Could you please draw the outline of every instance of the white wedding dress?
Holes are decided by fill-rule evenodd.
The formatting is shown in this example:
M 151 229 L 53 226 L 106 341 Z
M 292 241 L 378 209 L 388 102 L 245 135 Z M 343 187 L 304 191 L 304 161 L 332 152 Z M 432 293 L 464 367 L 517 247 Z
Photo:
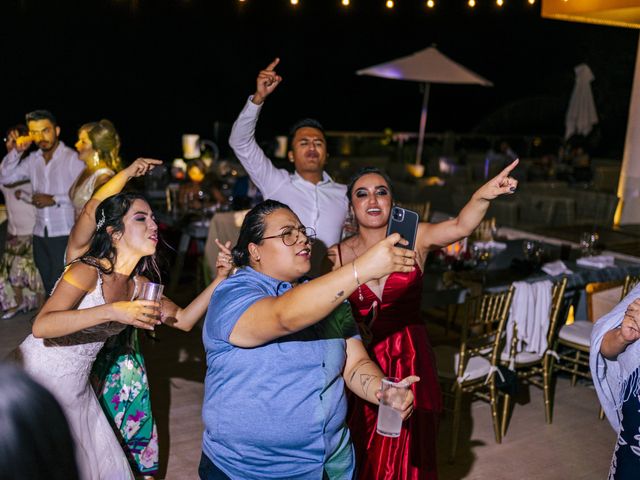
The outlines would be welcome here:
M 127 326 L 117 322 L 107 322 L 64 337 L 52 339 L 41 339 L 29 335 L 14 353 L 16 360 L 24 369 L 53 394 L 61 405 L 66 415 L 75 443 L 77 461 L 82 480 L 123 480 L 134 479 L 129 463 L 105 415 L 89 382 L 89 375 L 97 355 L 108 338 L 121 332 Z M 98 281 L 95 289 L 85 295 L 78 307 L 79 310 L 105 304 L 102 289 L 102 279 L 98 271 Z

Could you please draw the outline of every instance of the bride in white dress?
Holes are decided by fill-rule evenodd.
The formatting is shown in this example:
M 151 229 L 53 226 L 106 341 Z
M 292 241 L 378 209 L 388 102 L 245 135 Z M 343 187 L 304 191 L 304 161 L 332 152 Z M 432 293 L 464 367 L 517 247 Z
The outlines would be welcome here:
M 156 223 L 149 205 L 141 195 L 127 193 L 114 196 L 102 201 L 96 212 L 96 231 L 88 251 L 67 268 L 34 322 L 32 332 L 18 348 L 15 354 L 16 358 L 32 376 L 51 391 L 63 407 L 76 443 L 78 465 L 83 480 L 122 480 L 134 478 L 127 459 L 89 384 L 89 375 L 93 362 L 107 338 L 118 333 L 128 325 L 151 330 L 162 322 L 183 330 L 190 330 L 206 310 L 212 293 L 225 275 L 219 275 L 187 308 L 181 309 L 164 296 L 161 303 L 145 300 L 135 300 L 138 284 L 147 280 L 145 276 L 156 276 L 155 252 L 158 239 Z M 227 254 L 223 251 L 217 265 L 227 262 Z

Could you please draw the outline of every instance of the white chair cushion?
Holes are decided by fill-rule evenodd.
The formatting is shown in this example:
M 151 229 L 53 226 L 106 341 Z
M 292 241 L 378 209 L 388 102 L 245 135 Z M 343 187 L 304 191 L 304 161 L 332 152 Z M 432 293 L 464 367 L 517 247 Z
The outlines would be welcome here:
M 593 323 L 589 321 L 576 321 L 570 325 L 564 325 L 559 332 L 559 339 L 584 346 L 589 348 L 591 334 L 593 327 Z
M 520 352 L 516 354 L 515 361 L 516 364 L 526 364 L 538 361 L 544 356 L 537 353 L 527 352 Z M 501 355 L 501 360 L 505 362 L 509 362 L 510 360 L 509 352 L 503 351 Z
M 449 346 L 437 346 L 433 349 L 435 355 L 438 375 L 445 378 L 454 379 L 456 378 L 459 362 L 459 349 Z M 490 372 L 491 364 L 486 358 L 479 356 L 475 356 L 470 358 L 464 373 L 464 381 L 473 380 L 484 377 Z

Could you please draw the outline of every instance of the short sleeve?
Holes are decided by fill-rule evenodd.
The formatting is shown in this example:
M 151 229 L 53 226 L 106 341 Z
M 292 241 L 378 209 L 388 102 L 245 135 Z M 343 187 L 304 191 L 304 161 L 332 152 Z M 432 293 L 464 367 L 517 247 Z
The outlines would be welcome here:
M 353 337 L 360 338 L 360 334 L 353 316 L 352 310 L 348 302 L 344 302 L 332 312 L 322 321 L 324 333 L 325 336 L 329 338 L 336 337 L 346 339 L 352 338 Z
M 223 341 L 228 343 L 231 332 L 238 320 L 248 308 L 261 299 L 270 295 L 258 285 L 246 281 L 246 277 L 242 275 L 236 275 L 222 282 L 216 289 L 212 296 L 205 320 L 204 333 L 207 339 Z
M 343 314 L 343 319 L 341 325 L 342 330 L 344 338 L 348 338 L 355 337 L 360 338 L 360 333 L 357 326 L 350 304 L 346 302 L 339 308 L 345 310 Z

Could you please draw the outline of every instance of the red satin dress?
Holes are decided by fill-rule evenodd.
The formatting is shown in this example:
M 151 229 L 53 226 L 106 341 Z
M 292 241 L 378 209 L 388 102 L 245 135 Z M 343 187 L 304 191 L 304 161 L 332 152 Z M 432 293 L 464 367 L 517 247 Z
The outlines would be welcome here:
M 361 480 L 437 480 L 436 457 L 436 446 L 439 416 L 442 410 L 442 399 L 437 377 L 434 356 L 420 312 L 423 277 L 421 270 L 417 267 L 412 273 L 393 273 L 387 279 L 380 299 L 365 285 L 361 285 L 362 301 L 357 290 L 349 297 L 355 319 L 359 322 L 368 322 L 373 337 L 368 349 L 370 356 L 375 359 L 386 376 L 404 378 L 410 375 L 417 375 L 422 379 L 412 387 L 415 398 L 414 411 L 410 418 L 404 423 L 400 436 L 396 438 L 385 437 L 376 433 L 377 407 L 351 394 L 348 422 L 356 451 L 357 476 Z

